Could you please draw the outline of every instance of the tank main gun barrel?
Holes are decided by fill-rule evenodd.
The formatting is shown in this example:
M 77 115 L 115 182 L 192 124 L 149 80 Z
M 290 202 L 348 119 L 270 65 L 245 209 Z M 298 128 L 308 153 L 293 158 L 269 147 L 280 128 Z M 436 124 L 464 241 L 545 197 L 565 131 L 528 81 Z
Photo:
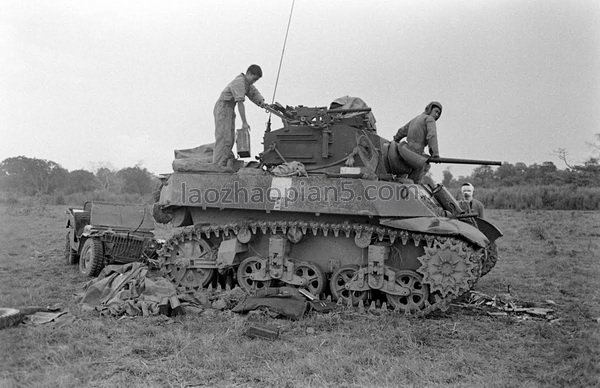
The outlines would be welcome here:
M 426 161 L 429 163 L 455 164 L 478 165 L 487 165 L 500 166 L 503 164 L 499 161 L 479 160 L 470 159 L 452 158 L 436 157 L 438 158 L 431 157 Z

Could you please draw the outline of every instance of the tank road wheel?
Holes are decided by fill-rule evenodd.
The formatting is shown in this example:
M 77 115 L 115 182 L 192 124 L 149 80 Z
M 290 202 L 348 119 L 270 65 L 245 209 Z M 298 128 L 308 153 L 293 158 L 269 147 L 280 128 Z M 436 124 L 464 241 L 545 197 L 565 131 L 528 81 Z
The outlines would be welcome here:
M 358 271 L 359 267 L 355 265 L 339 267 L 332 275 L 330 281 L 330 289 L 333 299 L 337 300 L 342 299 L 342 303 L 346 305 L 350 299 L 353 305 L 358 305 L 360 300 L 366 300 L 367 296 L 367 291 L 357 291 L 347 290 L 344 286 L 351 281 Z
M 212 280 L 215 273 L 215 268 L 188 268 L 190 260 L 214 260 L 214 254 L 212 249 L 207 241 L 193 234 L 188 234 L 183 236 L 179 236 L 175 241 L 170 244 L 171 248 L 166 257 L 164 270 L 165 276 L 177 286 L 189 290 L 197 290 L 208 285 Z
M 311 263 L 306 262 L 296 263 L 294 271 L 296 275 L 306 280 L 306 284 L 304 287 L 312 294 L 317 297 L 322 293 L 325 287 L 326 278 L 323 272 L 315 265 Z
M 94 277 L 98 275 L 104 266 L 104 258 L 103 245 L 101 241 L 95 238 L 88 238 L 85 242 L 83 246 L 79 261 L 79 269 L 81 273 L 87 276 Z
M 71 248 L 70 235 L 69 231 L 66 235 L 66 243 L 65 247 L 64 254 L 67 264 L 73 265 L 77 263 L 78 259 L 76 251 Z
M 413 313 L 423 309 L 429 297 L 429 293 L 428 286 L 422 283 L 422 276 L 413 271 L 397 271 L 395 282 L 399 285 L 410 289 L 411 293 L 406 296 L 386 294 L 387 303 L 397 311 L 405 313 Z
M 252 277 L 263 271 L 263 260 L 253 256 L 245 259 L 239 265 L 237 272 L 237 280 L 241 288 L 251 294 L 255 294 L 257 290 L 271 286 L 271 280 L 254 280 Z

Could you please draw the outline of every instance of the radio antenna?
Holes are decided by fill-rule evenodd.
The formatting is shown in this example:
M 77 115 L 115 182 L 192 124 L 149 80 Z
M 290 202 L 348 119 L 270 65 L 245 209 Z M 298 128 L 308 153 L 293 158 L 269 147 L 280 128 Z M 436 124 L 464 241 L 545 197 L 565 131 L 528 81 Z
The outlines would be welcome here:
M 293 11 L 295 0 L 293 0 L 291 8 L 287 27 L 283 46 L 280 59 L 276 80 L 274 91 L 272 99 L 272 105 L 274 103 L 277 87 L 281 69 L 284 55 L 290 26 L 292 18 Z
M 284 55 L 288 36 L 292 18 L 295 1 L 296 0 L 292 0 L 292 3 L 288 22 L 285 36 L 281 54 L 277 75 L 271 104 L 273 104 L 275 100 L 276 91 L 277 91 L 278 82 L 281 70 Z M 271 122 L 271 114 L 270 112 L 267 127 L 267 132 L 270 132 Z

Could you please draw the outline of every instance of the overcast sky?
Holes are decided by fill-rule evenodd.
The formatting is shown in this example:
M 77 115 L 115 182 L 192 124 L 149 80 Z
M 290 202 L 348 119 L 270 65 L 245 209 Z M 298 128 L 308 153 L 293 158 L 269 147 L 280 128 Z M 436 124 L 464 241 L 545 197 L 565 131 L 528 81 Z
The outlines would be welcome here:
M 285 105 L 325 106 L 338 97 L 346 95 L 361 97 L 374 111 L 380 136 L 390 139 L 398 128 L 420 112 L 430 100 L 438 100 L 445 106 L 438 125 L 441 156 L 533 163 L 549 160 L 564 168 L 553 152 L 558 148 L 566 148 L 573 163 L 581 163 L 591 154 L 587 143 L 600 131 L 600 0 L 426 1 L 332 1 L 296 0 L 275 100 Z M 174 149 L 189 148 L 214 141 L 213 106 L 223 87 L 252 63 L 260 64 L 265 76 L 255 84 L 270 103 L 272 98 L 292 0 L 206 1 L 62 1 L 0 0 L 0 160 L 17 155 L 53 160 L 70 170 L 108 165 L 118 169 L 139 164 L 155 173 L 170 172 Z M 267 114 L 249 102 L 245 105 L 252 130 L 252 152 L 259 153 Z M 455 175 L 468 174 L 470 168 L 450 166 Z M 434 176 L 439 178 L 444 167 L 433 165 Z M 274 129 L 281 127 L 281 120 L 273 116 Z

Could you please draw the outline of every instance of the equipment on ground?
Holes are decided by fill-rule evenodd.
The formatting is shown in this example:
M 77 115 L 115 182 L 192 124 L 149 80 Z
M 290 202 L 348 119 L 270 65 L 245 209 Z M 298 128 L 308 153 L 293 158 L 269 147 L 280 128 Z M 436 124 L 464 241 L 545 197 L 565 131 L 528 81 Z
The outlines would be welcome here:
M 448 307 L 449 303 L 473 288 L 480 277 L 492 268 L 496 261 L 495 240 L 503 234 L 491 223 L 465 213 L 443 185 L 417 184 L 405 178 L 399 167 L 397 150 L 390 151 L 395 143 L 378 136 L 370 108 L 352 109 L 296 106 L 290 107 L 274 104 L 267 107 L 268 111 L 282 119 L 283 127 L 272 131 L 268 128 L 264 136 L 264 149 L 255 162 L 232 173 L 210 171 L 174 172 L 164 183 L 156 206 L 175 227 L 183 227 L 159 249 L 159 261 L 166 276 L 179 287 L 191 291 L 219 282 L 230 284 L 237 283 L 250 294 L 269 287 L 291 286 L 303 289 L 316 296 L 330 295 L 335 300 L 356 305 L 379 301 L 402 313 L 421 315 Z
M 67 229 L 65 251 L 65 258 L 68 264 L 79 264 L 79 271 L 86 276 L 97 276 L 106 265 L 115 263 L 122 264 L 151 259 L 156 256 L 156 250 L 160 247 L 160 242 L 154 238 L 154 222 L 150 209 L 143 205 L 131 204 L 120 204 L 100 202 L 86 202 L 82 208 L 68 208 L 66 212 L 67 216 Z

